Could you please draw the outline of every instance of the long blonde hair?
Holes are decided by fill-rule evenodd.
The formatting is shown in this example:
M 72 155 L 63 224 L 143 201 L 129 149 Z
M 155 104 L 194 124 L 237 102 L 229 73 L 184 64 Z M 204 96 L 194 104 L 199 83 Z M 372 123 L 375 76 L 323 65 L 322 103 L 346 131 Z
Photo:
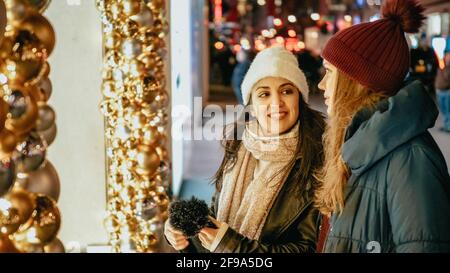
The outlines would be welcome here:
M 315 193 L 316 201 L 316 205 L 322 214 L 329 216 L 333 213 L 341 213 L 344 206 L 344 188 L 351 174 L 349 169 L 343 160 L 341 154 L 341 149 L 344 142 L 345 134 L 346 130 L 356 113 L 361 109 L 367 107 L 373 107 L 378 102 L 387 96 L 376 92 L 372 92 L 367 88 L 356 82 L 337 70 L 337 81 L 334 94 L 333 107 L 333 112 L 330 116 L 323 138 L 325 159 L 323 167 L 317 175 L 321 184 Z

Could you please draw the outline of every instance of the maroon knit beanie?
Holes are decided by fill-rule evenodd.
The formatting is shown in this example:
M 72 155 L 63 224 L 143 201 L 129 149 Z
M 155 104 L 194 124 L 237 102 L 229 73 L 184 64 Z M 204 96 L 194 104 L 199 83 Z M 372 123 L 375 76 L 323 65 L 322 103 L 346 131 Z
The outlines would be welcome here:
M 418 32 L 425 18 L 423 15 L 424 8 L 414 0 L 386 0 L 381 9 L 382 13 L 382 19 L 373 22 L 356 25 L 338 32 L 328 41 L 322 53 L 323 58 L 349 77 L 364 86 L 375 92 L 380 92 L 390 95 L 395 94 L 401 86 L 408 71 L 410 62 L 410 54 L 405 35 L 405 33 L 413 33 Z

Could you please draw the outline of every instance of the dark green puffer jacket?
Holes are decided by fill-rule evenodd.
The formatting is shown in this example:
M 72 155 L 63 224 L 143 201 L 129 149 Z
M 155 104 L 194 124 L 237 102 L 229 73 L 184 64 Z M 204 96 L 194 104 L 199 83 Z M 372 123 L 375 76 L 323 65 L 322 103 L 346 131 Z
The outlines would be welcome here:
M 427 129 L 433 127 L 438 114 L 435 104 L 420 83 L 416 81 L 406 86 L 394 96 L 379 103 L 374 111 L 362 110 L 354 118 L 346 133 L 346 138 L 342 151 L 343 158 L 351 170 L 352 174 L 345 189 L 345 206 L 341 215 L 333 215 L 330 222 L 331 227 L 325 246 L 325 252 L 450 252 L 450 178 L 444 157 Z

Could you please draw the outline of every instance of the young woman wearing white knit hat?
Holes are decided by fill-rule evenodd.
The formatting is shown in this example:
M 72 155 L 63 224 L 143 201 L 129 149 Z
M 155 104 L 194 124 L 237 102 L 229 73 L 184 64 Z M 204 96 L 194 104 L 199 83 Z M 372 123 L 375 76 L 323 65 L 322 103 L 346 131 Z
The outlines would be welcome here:
M 212 213 L 216 219 L 211 219 L 218 228 L 203 228 L 197 237 L 189 239 L 176 230 L 167 221 L 165 231 L 166 238 L 175 249 L 185 252 L 213 252 L 246 253 L 254 252 L 285 253 L 315 252 L 318 232 L 319 212 L 313 205 L 313 198 L 316 181 L 313 173 L 322 166 L 323 157 L 321 137 L 324 130 L 324 121 L 322 115 L 308 106 L 308 86 L 303 72 L 299 69 L 297 60 L 292 53 L 283 48 L 273 47 L 260 52 L 256 57 L 245 77 L 242 86 L 243 103 L 249 106 L 254 120 L 245 120 L 242 140 L 237 139 L 240 123 L 236 122 L 233 127 L 233 139 L 228 136 L 224 139 L 225 155 L 222 163 L 215 176 L 216 191 L 212 204 Z

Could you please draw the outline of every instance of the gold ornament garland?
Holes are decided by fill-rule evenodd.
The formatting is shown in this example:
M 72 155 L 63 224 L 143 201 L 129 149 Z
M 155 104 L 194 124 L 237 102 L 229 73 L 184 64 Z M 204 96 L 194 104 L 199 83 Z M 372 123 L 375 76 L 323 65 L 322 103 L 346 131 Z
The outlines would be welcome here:
M 41 14 L 49 4 L 51 0 L 0 0 L 0 141 L 0 252 L 64 252 L 64 247 L 56 237 L 60 227 L 61 217 L 56 203 L 59 197 L 60 185 L 58 176 L 51 163 L 46 160 L 46 150 L 56 137 L 55 111 L 47 104 L 53 89 L 49 78 L 50 68 L 47 59 L 55 46 L 55 33 L 49 21 Z
M 107 164 L 107 175 L 108 217 L 104 220 L 114 252 L 126 251 L 149 252 L 157 252 L 161 244 L 162 224 L 167 219 L 170 160 L 167 149 L 167 135 L 169 95 L 165 89 L 164 57 L 166 53 L 165 38 L 167 31 L 167 24 L 165 14 L 165 0 L 96 0 L 97 7 L 100 12 L 103 26 L 104 61 L 102 92 L 104 99 L 100 106 L 105 119 L 105 128 Z

